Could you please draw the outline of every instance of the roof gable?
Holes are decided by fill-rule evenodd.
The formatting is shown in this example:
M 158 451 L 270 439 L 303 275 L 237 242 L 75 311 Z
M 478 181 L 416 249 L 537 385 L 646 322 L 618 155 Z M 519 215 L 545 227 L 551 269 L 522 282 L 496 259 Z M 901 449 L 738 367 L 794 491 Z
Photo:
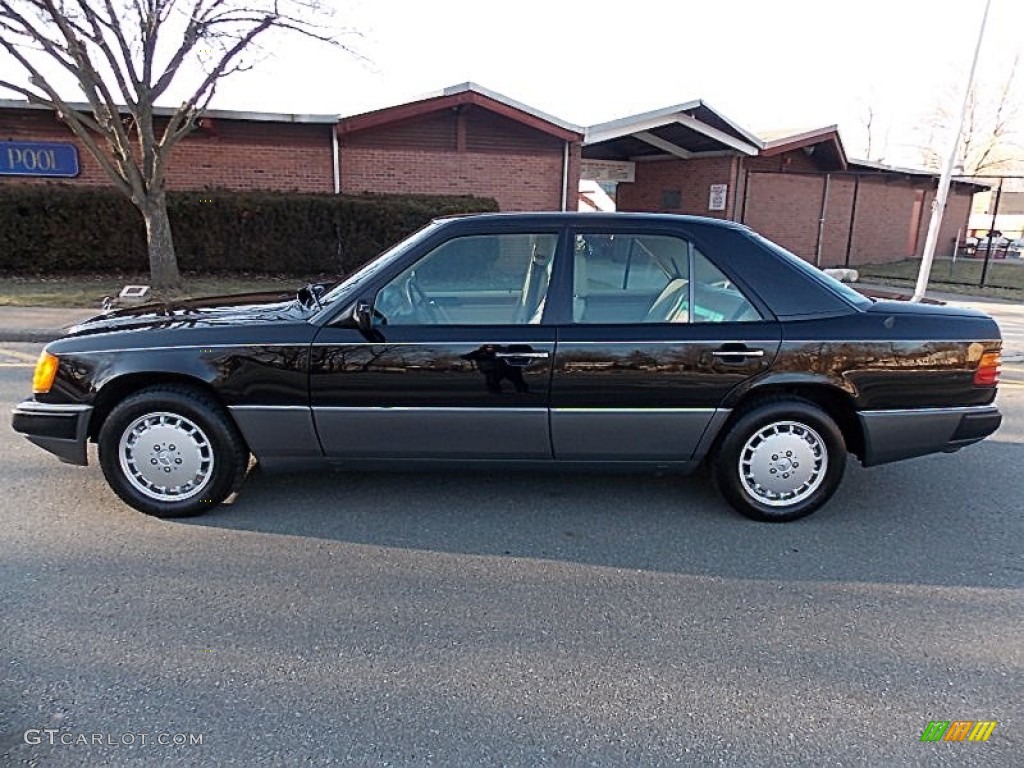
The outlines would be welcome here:
M 419 100 L 343 118 L 338 123 L 338 134 L 350 134 L 421 117 L 428 114 L 468 105 L 478 107 L 564 141 L 580 141 L 583 137 L 583 129 L 564 122 L 473 83 L 465 83 L 444 89 L 441 93 L 429 96 Z

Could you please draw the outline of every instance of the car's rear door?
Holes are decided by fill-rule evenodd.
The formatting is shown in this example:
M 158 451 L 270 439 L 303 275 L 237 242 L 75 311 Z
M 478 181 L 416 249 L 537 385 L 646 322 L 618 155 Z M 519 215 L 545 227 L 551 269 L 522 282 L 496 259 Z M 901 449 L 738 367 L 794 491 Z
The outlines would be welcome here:
M 572 276 L 562 283 L 572 296 L 562 296 L 552 391 L 551 429 L 555 459 L 572 460 L 647 461 L 687 461 L 692 457 L 704 433 L 728 416 L 720 407 L 727 394 L 745 380 L 766 371 L 779 350 L 781 326 L 755 298 L 746 295 L 733 285 L 691 238 L 675 229 L 646 228 L 635 219 L 614 225 L 579 226 L 569 232 L 568 247 L 572 252 Z
M 555 341 L 555 327 L 541 324 L 555 253 L 561 240 L 561 225 L 470 233 L 463 227 L 457 236 L 424 245 L 422 251 L 412 255 L 403 270 L 363 298 L 373 305 L 374 327 L 369 335 L 343 323 L 323 327 L 312 345 L 310 387 L 315 422 L 326 456 L 342 458 L 393 459 L 551 459 L 548 406 Z

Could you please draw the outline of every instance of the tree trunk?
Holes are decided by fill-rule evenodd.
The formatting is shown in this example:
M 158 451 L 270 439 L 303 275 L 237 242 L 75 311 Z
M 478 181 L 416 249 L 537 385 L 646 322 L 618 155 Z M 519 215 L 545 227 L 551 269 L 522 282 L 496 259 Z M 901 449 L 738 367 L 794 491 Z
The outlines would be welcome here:
M 141 208 L 146 225 L 151 287 L 154 293 L 166 293 L 180 290 L 181 283 L 167 210 L 166 199 L 162 194 L 144 202 Z

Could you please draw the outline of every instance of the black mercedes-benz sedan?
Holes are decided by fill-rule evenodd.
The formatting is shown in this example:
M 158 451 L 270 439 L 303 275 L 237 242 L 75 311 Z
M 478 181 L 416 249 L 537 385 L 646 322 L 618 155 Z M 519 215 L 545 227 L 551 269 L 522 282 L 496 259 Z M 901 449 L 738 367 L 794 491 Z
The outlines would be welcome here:
M 866 466 L 965 447 L 995 432 L 1001 420 L 995 401 L 1000 365 L 1001 332 L 989 315 L 965 309 L 866 298 L 743 226 L 718 220 L 665 214 L 483 214 L 435 221 L 330 289 L 311 284 L 292 296 L 242 296 L 117 310 L 83 323 L 46 347 L 34 372 L 34 396 L 13 409 L 13 428 L 68 463 L 87 464 L 87 442 L 96 442 L 102 471 L 118 496 L 140 511 L 165 518 L 194 514 L 220 503 L 239 488 L 253 455 L 266 469 L 319 462 L 344 468 L 443 468 L 461 472 L 477 466 L 687 472 L 705 463 L 726 501 L 757 521 L 789 521 L 809 514 L 831 497 L 842 477 L 848 452 Z

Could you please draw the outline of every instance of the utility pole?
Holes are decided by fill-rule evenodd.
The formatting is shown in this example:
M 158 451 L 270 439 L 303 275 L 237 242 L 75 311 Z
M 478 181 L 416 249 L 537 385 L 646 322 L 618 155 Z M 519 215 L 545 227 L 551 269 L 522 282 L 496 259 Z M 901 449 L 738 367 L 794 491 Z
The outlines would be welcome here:
M 981 48 L 991 0 L 986 0 L 985 10 L 982 19 L 975 51 L 967 82 L 958 126 L 949 155 L 942 171 L 935 199 L 932 204 L 931 217 L 915 291 L 910 301 L 919 302 L 924 296 L 926 291 L 938 240 L 939 232 L 951 182 L 951 178 L 966 118 L 971 90 L 974 80 L 976 68 Z

